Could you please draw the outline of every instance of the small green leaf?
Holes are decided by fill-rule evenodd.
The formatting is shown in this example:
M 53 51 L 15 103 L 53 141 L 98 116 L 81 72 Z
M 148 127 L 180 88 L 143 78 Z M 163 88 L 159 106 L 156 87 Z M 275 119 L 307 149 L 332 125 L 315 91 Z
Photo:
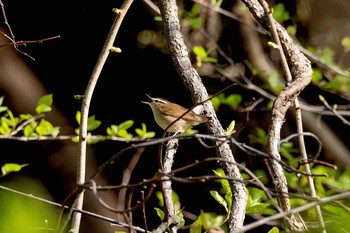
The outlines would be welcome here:
M 124 122 L 123 122 L 120 124 L 119 124 L 118 128 L 120 129 L 124 129 L 126 130 L 130 128 L 134 123 L 134 121 L 132 120 L 128 120 Z
M 225 200 L 217 191 L 213 190 L 211 190 L 210 193 L 213 198 L 221 205 L 225 208 L 226 212 L 230 211 L 228 209 L 228 207 L 227 202 Z
M 128 130 L 123 129 L 119 129 L 117 133 L 117 136 L 124 138 L 129 139 L 133 137 L 134 136 L 126 131 Z
M 157 191 L 155 194 L 159 201 L 158 205 L 159 203 L 159 206 L 163 206 L 164 205 L 163 196 L 161 192 Z
M 242 96 L 239 94 L 230 94 L 227 98 L 226 97 L 225 104 L 229 106 L 233 109 L 238 109 L 238 108 L 242 101 Z
M 136 128 L 135 131 L 136 132 L 138 136 L 142 137 L 146 134 L 142 129 Z
M 78 124 L 79 125 L 80 125 L 81 119 L 81 112 L 79 111 L 77 111 L 75 117 Z
M 227 201 L 228 210 L 228 214 L 230 214 L 231 210 L 232 202 L 233 198 L 232 200 L 233 195 L 232 197 L 232 193 L 231 188 L 227 193 L 226 191 L 225 197 L 226 203 Z M 228 186 L 229 186 L 229 184 L 227 180 L 226 180 L 227 182 L 221 184 L 224 184 Z M 229 187 L 224 188 L 227 189 L 231 187 Z
M 248 138 L 249 138 L 251 143 L 257 143 L 262 145 L 266 145 L 267 143 L 267 135 L 265 131 L 261 128 L 256 128 L 255 131 L 255 133 L 248 134 Z
M 194 17 L 199 15 L 200 13 L 200 8 L 199 4 L 195 3 L 195 5 L 194 3 L 191 9 L 191 16 Z
M 2 119 L 1 118 L 0 133 L 2 135 L 9 135 L 11 133 L 11 129 L 8 124 L 7 122 Z
M 102 122 L 98 120 L 96 120 L 94 115 L 89 117 L 88 116 L 87 131 L 92 131 L 96 129 L 100 126 Z
M 275 71 L 272 71 L 269 75 L 267 79 L 268 86 L 266 87 L 277 93 L 279 92 L 283 89 L 284 85 L 282 84 L 280 80 L 279 73 Z
M 350 78 L 346 76 L 340 75 L 336 75 L 332 80 L 323 85 L 323 88 L 333 93 L 349 93 L 350 91 Z
M 75 136 L 73 137 L 72 137 L 71 141 L 72 139 L 72 142 L 78 143 L 79 141 L 79 136 Z M 77 132 L 77 134 L 78 134 L 78 133 Z
M 347 37 L 342 38 L 341 43 L 344 48 L 345 52 L 349 52 L 350 50 L 350 38 L 349 36 L 345 36 Z
M 96 137 L 92 138 L 92 135 L 89 131 L 87 134 L 87 139 L 88 137 L 87 143 L 90 145 L 95 144 L 102 141 L 104 141 L 107 139 L 104 137 Z
M 142 122 L 141 125 L 141 130 L 140 128 L 136 128 L 135 131 L 140 138 L 153 138 L 155 136 L 155 132 L 151 131 L 152 132 L 147 132 L 147 128 L 145 123 Z
M 208 62 L 217 63 L 218 62 L 217 58 L 211 57 L 207 56 L 209 57 L 203 58 L 203 61 Z
M 253 204 L 246 208 L 246 212 L 247 214 L 252 213 L 263 213 L 263 211 L 271 204 L 265 203 L 253 203 Z
M 276 20 L 277 22 L 282 23 L 285 21 L 290 19 L 289 13 L 288 10 L 287 12 L 283 3 L 279 3 L 275 5 L 273 9 L 273 16 Z
M 263 213 L 263 211 L 271 204 L 265 203 L 260 202 L 261 196 L 256 197 L 255 196 L 253 200 L 253 198 L 251 194 L 250 195 L 248 188 L 247 190 L 248 194 L 248 198 L 246 206 L 246 213 Z M 255 189 L 250 189 L 253 190 L 257 190 Z M 257 196 L 257 194 L 254 195 Z M 259 191 L 261 191 L 260 189 Z
M 106 131 L 107 135 L 112 136 L 116 136 L 116 135 L 118 131 L 118 126 L 114 125 L 110 125 L 112 126 L 107 127 Z
M 20 119 L 21 120 L 27 120 L 33 117 L 31 114 L 21 114 L 19 115 Z
M 36 133 L 38 133 L 39 136 L 46 136 L 50 135 L 55 137 L 56 136 L 59 134 L 59 127 L 54 127 L 50 122 L 45 120 L 46 119 L 41 119 L 40 123 L 39 124 L 35 129 Z
M 275 49 L 278 49 L 278 45 L 275 43 L 271 41 L 270 41 L 266 44 L 269 46 Z
M 323 78 L 323 74 L 322 73 L 319 69 L 313 69 L 312 78 L 312 83 L 316 84 L 316 85 L 320 83 L 320 82 Z
M 117 14 L 120 14 L 121 10 L 117 8 L 112 8 L 112 11 Z
M 162 17 L 160 16 L 155 16 L 154 19 L 156 22 L 162 22 Z
M 8 110 L 8 107 L 4 106 L 0 106 L 0 112 L 4 112 L 4 111 Z
M 295 36 L 297 31 L 297 27 L 293 25 L 288 25 L 290 26 L 287 26 L 286 30 L 289 35 L 293 37 Z
M 205 58 L 207 57 L 207 53 L 203 47 L 201 46 L 194 46 L 193 49 L 194 54 L 200 57 L 201 58 Z
M 37 136 L 37 132 L 36 134 L 35 129 L 37 125 L 37 123 L 35 122 L 31 122 L 31 123 L 25 126 L 23 130 L 24 136 L 29 137 L 33 137 Z
M 200 216 L 202 223 L 204 229 L 206 230 L 216 228 L 221 226 L 225 218 L 221 215 L 217 215 L 216 213 L 205 212 L 201 212 Z
M 269 101 L 266 105 L 266 106 L 268 109 L 272 109 L 274 102 L 275 101 L 270 100 L 272 101 Z
M 329 65 L 334 64 L 334 60 L 335 52 L 333 49 L 329 48 L 327 48 L 323 49 L 320 53 L 322 53 L 318 56 L 320 56 L 320 60 L 321 62 Z
M 185 135 L 192 135 L 198 133 L 198 130 L 193 129 L 189 128 L 190 129 L 186 129 L 183 133 Z
M 154 209 L 156 210 L 157 214 L 161 220 L 163 220 L 165 215 L 163 211 L 159 208 L 155 207 Z
M 279 233 L 280 232 L 278 228 L 277 227 L 273 227 L 270 231 L 267 232 L 270 233 Z
M 155 132 L 147 132 L 144 136 L 144 138 L 151 138 L 155 137 Z
M 21 164 L 23 165 L 12 163 L 8 163 L 4 164 L 1 168 L 2 176 L 3 176 L 7 175 L 12 172 L 17 172 L 19 171 L 24 167 L 28 166 L 30 164 Z
M 193 29 L 197 29 L 202 27 L 203 26 L 203 22 L 202 18 L 198 17 L 192 19 L 190 19 L 191 27 Z
M 202 233 L 202 221 L 201 217 L 198 217 L 191 226 L 190 231 L 190 233 Z
M 38 104 L 36 108 L 36 112 L 39 114 L 44 112 L 48 112 L 52 110 L 51 106 L 53 102 L 53 96 L 52 94 L 48 94 L 43 96 L 39 99 Z
M 235 123 L 234 119 L 233 122 L 232 120 L 229 126 L 228 126 L 225 132 L 225 135 L 229 136 L 230 135 L 234 132 Z

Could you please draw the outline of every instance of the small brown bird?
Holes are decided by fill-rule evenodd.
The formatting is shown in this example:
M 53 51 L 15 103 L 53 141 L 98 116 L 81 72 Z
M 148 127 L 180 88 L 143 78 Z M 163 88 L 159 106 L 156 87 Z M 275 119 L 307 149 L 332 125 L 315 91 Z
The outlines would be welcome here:
M 158 125 L 164 130 L 173 122 L 187 111 L 189 111 L 183 117 L 175 122 L 167 131 L 173 133 L 183 133 L 187 129 L 191 128 L 202 123 L 210 121 L 210 116 L 200 115 L 191 110 L 191 111 L 177 104 L 168 101 L 162 98 L 153 98 L 146 94 L 150 98 L 152 102 L 148 102 L 142 101 L 140 102 L 147 104 L 151 107 L 153 114 L 155 120 Z

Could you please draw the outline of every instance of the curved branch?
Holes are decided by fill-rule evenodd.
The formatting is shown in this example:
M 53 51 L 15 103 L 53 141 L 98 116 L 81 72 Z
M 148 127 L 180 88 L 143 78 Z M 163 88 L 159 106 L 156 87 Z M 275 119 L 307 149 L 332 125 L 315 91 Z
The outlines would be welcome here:
M 246 5 L 257 21 L 266 29 L 274 28 L 276 32 L 282 48 L 281 53 L 285 56 L 288 66 L 285 66 L 287 77 L 289 74 L 289 69 L 292 77 L 287 80 L 291 80 L 285 88 L 284 88 L 276 99 L 272 111 L 272 115 L 268 135 L 268 153 L 274 158 L 280 159 L 281 157 L 279 153 L 280 135 L 281 129 L 285 119 L 286 112 L 299 94 L 311 81 L 311 77 L 312 71 L 310 62 L 300 51 L 283 27 L 274 20 L 269 17 L 268 13 L 258 1 L 254 0 L 242 0 Z M 268 159 L 268 167 L 275 186 L 279 193 L 278 199 L 281 206 L 284 211 L 291 210 L 288 194 L 288 188 L 286 178 L 284 175 L 282 166 L 273 159 Z M 298 214 L 291 214 L 285 218 L 286 227 L 296 231 L 302 231 L 306 230 L 306 226 Z M 269 25 L 271 21 L 273 24 Z

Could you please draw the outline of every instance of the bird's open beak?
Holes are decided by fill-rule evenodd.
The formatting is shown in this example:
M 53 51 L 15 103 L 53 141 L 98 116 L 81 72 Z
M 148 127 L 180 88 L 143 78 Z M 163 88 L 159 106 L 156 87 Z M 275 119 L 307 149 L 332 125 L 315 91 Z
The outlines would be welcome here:
M 141 103 L 148 104 L 148 105 L 152 103 L 151 102 L 141 101 Z M 152 96 L 151 98 L 148 94 L 145 94 L 146 96 L 152 100 Z

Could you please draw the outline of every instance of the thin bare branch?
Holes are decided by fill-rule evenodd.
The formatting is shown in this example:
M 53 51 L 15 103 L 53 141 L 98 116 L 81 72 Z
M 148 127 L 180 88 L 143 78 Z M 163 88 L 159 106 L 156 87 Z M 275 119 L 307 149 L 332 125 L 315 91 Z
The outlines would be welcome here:
M 97 62 L 92 73 L 84 94 L 81 107 L 81 116 L 79 138 L 80 153 L 78 161 L 77 183 L 81 184 L 85 183 L 86 156 L 87 138 L 87 129 L 89 110 L 90 104 L 94 90 L 101 72 L 107 59 L 110 52 L 122 22 L 127 12 L 133 1 L 134 0 L 125 0 L 120 10 L 116 13 L 116 17 L 111 27 L 109 34 L 103 47 Z M 72 222 L 72 233 L 78 233 L 79 231 L 81 219 L 81 214 L 75 212 Z M 76 209 L 82 209 L 84 197 L 83 191 L 77 198 L 78 198 Z

